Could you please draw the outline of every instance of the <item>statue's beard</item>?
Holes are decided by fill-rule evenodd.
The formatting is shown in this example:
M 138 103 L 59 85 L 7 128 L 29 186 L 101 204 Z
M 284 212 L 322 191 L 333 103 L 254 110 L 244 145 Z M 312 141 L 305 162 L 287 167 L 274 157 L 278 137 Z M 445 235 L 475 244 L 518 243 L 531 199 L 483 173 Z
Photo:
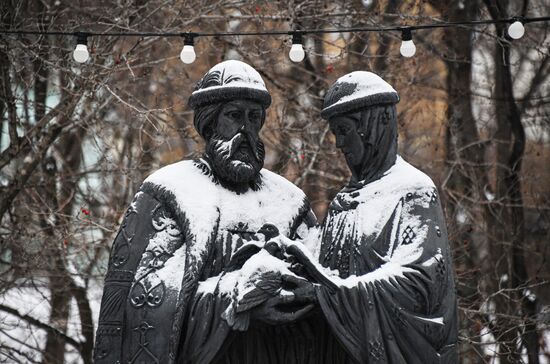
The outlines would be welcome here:
M 210 161 L 213 173 L 223 183 L 234 189 L 242 191 L 253 185 L 259 178 L 259 174 L 263 166 L 265 154 L 264 146 L 260 139 L 255 140 L 244 133 L 239 133 L 229 140 L 224 139 L 218 135 L 213 135 L 206 144 L 206 154 Z

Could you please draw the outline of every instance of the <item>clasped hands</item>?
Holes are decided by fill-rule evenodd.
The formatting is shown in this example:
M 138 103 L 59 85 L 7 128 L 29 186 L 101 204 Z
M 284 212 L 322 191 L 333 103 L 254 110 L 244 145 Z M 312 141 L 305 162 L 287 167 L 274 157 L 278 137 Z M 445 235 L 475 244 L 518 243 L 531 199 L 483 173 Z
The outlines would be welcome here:
M 253 287 L 237 299 L 237 312 L 243 312 L 249 310 L 251 319 L 272 325 L 294 322 L 304 317 L 315 307 L 316 301 L 315 285 L 307 273 L 304 262 L 305 256 L 296 249 L 287 249 L 278 237 L 279 233 L 276 227 L 272 225 L 264 225 L 257 233 L 265 235 L 265 243 L 263 247 L 255 250 L 249 249 L 245 256 L 239 258 L 241 262 L 254 259 L 245 269 L 255 268 L 252 263 L 260 264 L 261 268 L 248 277 L 247 285 Z M 284 262 L 284 267 L 289 269 L 280 269 L 282 264 L 273 264 Z
M 314 284 L 302 278 L 298 278 L 294 276 L 283 274 L 281 277 L 281 290 L 275 296 L 268 298 L 265 302 L 251 310 L 251 319 L 273 325 L 293 322 L 307 315 L 315 306 L 316 299 L 315 294 Z

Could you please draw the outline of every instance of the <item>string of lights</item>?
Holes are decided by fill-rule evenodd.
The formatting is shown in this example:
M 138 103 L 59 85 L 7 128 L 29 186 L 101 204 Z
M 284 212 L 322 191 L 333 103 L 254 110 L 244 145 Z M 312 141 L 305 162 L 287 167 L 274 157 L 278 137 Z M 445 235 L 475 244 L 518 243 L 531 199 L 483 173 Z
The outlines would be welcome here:
M 417 30 L 457 27 L 467 27 L 496 24 L 510 24 L 507 31 L 509 37 L 515 40 L 522 38 L 525 33 L 525 25 L 529 23 L 550 21 L 550 15 L 542 17 L 516 17 L 505 19 L 450 22 L 439 22 L 406 26 L 402 25 L 382 26 L 369 26 L 361 27 L 321 29 L 279 30 L 244 32 L 90 32 L 80 31 L 76 32 L 58 31 L 14 30 L 0 30 L 0 34 L 25 35 L 38 35 L 71 36 L 76 38 L 76 47 L 73 53 L 74 60 L 79 63 L 85 63 L 89 58 L 89 52 L 87 46 L 87 41 L 89 37 L 117 36 L 122 37 L 183 37 L 184 45 L 180 55 L 181 61 L 186 64 L 192 64 L 196 58 L 194 47 L 195 39 L 202 37 L 266 36 L 292 36 L 292 45 L 288 55 L 292 62 L 301 62 L 305 57 L 305 51 L 303 45 L 304 36 L 311 34 L 347 33 L 370 32 L 401 32 L 401 41 L 400 52 L 403 57 L 413 57 L 416 52 L 416 47 L 413 41 L 413 32 Z

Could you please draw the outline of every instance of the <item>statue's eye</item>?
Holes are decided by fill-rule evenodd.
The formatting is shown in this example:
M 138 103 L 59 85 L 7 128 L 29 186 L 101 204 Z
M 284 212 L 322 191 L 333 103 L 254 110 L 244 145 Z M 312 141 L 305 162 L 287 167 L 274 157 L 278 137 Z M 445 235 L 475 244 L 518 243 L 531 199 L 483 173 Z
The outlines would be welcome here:
M 345 127 L 340 127 L 338 131 L 339 134 L 342 135 L 347 135 L 349 131 L 349 129 Z
M 241 111 L 237 110 L 234 110 L 227 112 L 226 115 L 233 119 L 239 119 L 241 116 Z
M 257 123 L 260 122 L 261 116 L 261 112 L 259 111 L 252 111 L 249 115 L 250 121 Z

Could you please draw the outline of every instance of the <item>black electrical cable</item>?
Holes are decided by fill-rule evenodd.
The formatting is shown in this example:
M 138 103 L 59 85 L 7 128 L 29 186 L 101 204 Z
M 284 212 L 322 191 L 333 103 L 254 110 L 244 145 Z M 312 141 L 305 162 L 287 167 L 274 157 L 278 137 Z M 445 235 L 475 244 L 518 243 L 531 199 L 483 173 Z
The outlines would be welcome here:
M 442 28 L 471 26 L 486 25 L 504 23 L 512 23 L 518 20 L 525 24 L 529 23 L 550 21 L 550 16 L 527 18 L 516 17 L 505 19 L 464 21 L 450 22 L 439 22 L 427 24 L 409 25 L 375 26 L 358 27 L 335 29 L 314 29 L 292 30 L 287 31 L 283 30 L 258 31 L 248 32 L 86 32 L 82 31 L 76 32 L 58 31 L 12 30 L 8 29 L 4 30 L 0 29 L 0 34 L 29 35 L 52 35 L 75 36 L 84 34 L 89 37 L 108 36 L 127 36 L 150 37 L 180 37 L 191 36 L 195 38 L 200 37 L 220 37 L 243 36 L 264 36 L 291 35 L 295 33 L 308 34 L 344 33 L 359 32 L 372 32 L 401 31 L 405 28 L 412 30 Z

